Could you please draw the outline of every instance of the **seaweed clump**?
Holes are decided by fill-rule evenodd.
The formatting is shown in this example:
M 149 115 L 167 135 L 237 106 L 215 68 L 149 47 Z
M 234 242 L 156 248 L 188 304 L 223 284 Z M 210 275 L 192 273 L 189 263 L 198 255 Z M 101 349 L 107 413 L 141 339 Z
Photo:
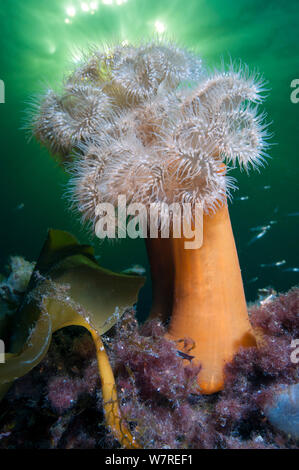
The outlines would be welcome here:
M 31 372 L 16 381 L 0 405 L 1 426 L 0 435 L 0 448 L 94 448 L 97 441 L 105 441 L 106 431 L 100 383 L 97 365 L 96 354 L 92 339 L 83 328 L 69 327 L 54 334 L 48 354 Z M 97 413 L 97 419 L 92 418 Z
M 272 425 L 265 414 L 265 407 L 270 404 L 279 386 L 298 383 L 298 366 L 291 360 L 292 340 L 298 338 L 299 288 L 295 288 L 265 303 L 260 303 L 251 307 L 251 319 L 254 330 L 259 331 L 260 340 L 257 348 L 241 348 L 225 369 L 225 386 L 223 391 L 212 395 L 200 395 L 196 377 L 200 366 L 192 364 L 192 340 L 184 339 L 190 354 L 178 352 L 178 344 L 166 338 L 164 328 L 158 320 L 151 320 L 140 326 L 136 321 L 134 309 L 128 309 L 111 331 L 102 338 L 110 358 L 116 380 L 120 411 L 127 425 L 143 448 L 298 448 L 298 441 Z M 105 426 L 102 405 L 101 384 L 98 376 L 94 346 L 91 337 L 78 327 L 69 327 L 55 333 L 47 356 L 30 373 L 16 381 L 1 405 L 0 414 L 0 448 L 44 447 L 59 448 L 108 448 L 120 446 Z
M 250 436 L 252 429 L 256 429 L 260 435 L 280 446 L 286 440 L 271 427 L 264 414 L 265 407 L 270 404 L 281 384 L 288 385 L 297 383 L 299 378 L 297 362 L 292 361 L 293 343 L 299 336 L 299 288 L 294 288 L 285 294 L 281 294 L 272 300 L 262 302 L 251 307 L 251 323 L 259 338 L 258 348 L 242 348 L 234 357 L 233 361 L 225 367 L 226 381 L 225 389 L 221 394 L 221 399 L 216 406 L 216 412 L 221 418 L 220 422 L 223 429 L 229 430 L 234 434 L 236 430 L 244 438 Z
M 74 237 L 66 232 L 55 230 L 49 230 L 47 238 L 32 274 L 29 278 L 27 289 L 20 303 L 10 316 L 13 321 L 6 323 L 7 311 L 1 312 L 0 333 L 1 338 L 5 337 L 5 356 L 0 368 L 0 400 L 4 397 L 15 380 L 27 374 L 39 364 L 47 354 L 52 338 L 52 334 L 65 327 L 74 326 L 85 327 L 90 333 L 94 342 L 101 384 L 106 424 L 124 447 L 135 448 L 137 444 L 123 421 L 119 411 L 115 381 L 108 357 L 100 337 L 112 327 L 128 306 L 135 303 L 138 290 L 143 282 L 143 278 L 113 273 L 100 267 L 93 255 L 92 247 L 80 245 Z M 80 392 L 80 383 L 57 379 L 53 389 L 64 387 L 58 408 L 64 409 L 68 403 L 72 403 Z

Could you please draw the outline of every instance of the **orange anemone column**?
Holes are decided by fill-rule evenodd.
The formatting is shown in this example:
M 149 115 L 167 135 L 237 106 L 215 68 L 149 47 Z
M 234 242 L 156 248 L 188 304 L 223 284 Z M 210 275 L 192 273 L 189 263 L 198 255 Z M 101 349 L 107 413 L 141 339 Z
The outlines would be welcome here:
M 154 240 L 148 239 L 147 246 L 152 269 L 153 301 L 151 317 L 159 317 L 163 322 L 167 317 L 170 319 L 167 336 L 176 340 L 181 340 L 187 337 L 193 339 L 195 346 L 189 353 L 194 356 L 193 362 L 199 362 L 202 367 L 198 377 L 198 383 L 203 394 L 210 394 L 221 390 L 224 385 L 224 365 L 230 361 L 240 346 L 249 347 L 257 344 L 249 321 L 240 268 L 233 234 L 228 209 L 226 204 L 213 215 L 204 215 L 203 220 L 203 245 L 198 249 L 184 249 L 185 238 L 175 239 L 176 238 Z
M 171 337 L 178 339 L 188 336 L 195 341 L 195 346 L 190 353 L 195 356 L 195 361 L 200 361 L 202 368 L 198 377 L 198 382 L 202 393 L 209 394 L 222 390 L 224 383 L 224 376 L 223 369 L 226 363 L 230 361 L 240 346 L 248 347 L 256 344 L 252 329 L 249 321 L 241 274 L 234 238 L 227 206 L 225 205 L 213 215 L 204 215 L 203 220 L 203 244 L 201 248 L 194 250 L 184 248 L 184 239 L 172 239 L 174 266 L 174 288 L 173 309 L 168 331 Z

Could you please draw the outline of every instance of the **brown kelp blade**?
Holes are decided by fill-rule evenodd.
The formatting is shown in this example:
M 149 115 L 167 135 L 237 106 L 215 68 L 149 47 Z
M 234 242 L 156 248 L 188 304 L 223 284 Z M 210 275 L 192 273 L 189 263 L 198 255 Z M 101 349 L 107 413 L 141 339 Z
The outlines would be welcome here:
M 80 245 L 74 237 L 68 233 L 58 230 L 49 230 L 48 236 L 44 245 L 29 283 L 24 301 L 16 313 L 15 326 L 16 331 L 10 342 L 9 352 L 13 353 L 4 364 L 0 364 L 0 384 L 5 384 L 25 374 L 40 362 L 48 350 L 53 332 L 65 326 L 72 325 L 80 325 L 95 330 L 99 335 L 107 332 L 118 320 L 126 308 L 134 304 L 137 300 L 138 293 L 144 282 L 144 278 L 140 277 L 114 273 L 99 266 L 93 254 L 93 248 L 85 245 Z

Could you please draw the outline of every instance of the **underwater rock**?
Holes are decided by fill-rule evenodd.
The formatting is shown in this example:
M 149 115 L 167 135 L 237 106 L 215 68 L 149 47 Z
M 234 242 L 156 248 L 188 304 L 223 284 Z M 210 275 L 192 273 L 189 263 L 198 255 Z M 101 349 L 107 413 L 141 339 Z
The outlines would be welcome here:
M 281 385 L 274 394 L 270 404 L 269 402 L 265 407 L 265 414 L 273 426 L 287 434 L 289 434 L 294 438 L 299 439 L 299 383 L 291 385 Z

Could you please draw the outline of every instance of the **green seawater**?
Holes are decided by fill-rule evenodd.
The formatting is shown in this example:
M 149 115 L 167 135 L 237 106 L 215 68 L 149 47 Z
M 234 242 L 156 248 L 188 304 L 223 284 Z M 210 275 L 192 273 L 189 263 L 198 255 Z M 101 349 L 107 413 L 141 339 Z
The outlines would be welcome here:
M 32 261 L 37 258 L 49 227 L 69 230 L 83 242 L 94 244 L 102 266 L 121 271 L 136 263 L 148 267 L 143 240 L 126 240 L 119 243 L 99 243 L 80 223 L 77 216 L 69 210 L 64 195 L 68 177 L 47 152 L 32 139 L 29 143 L 22 128 L 27 102 L 48 85 L 55 87 L 89 44 L 113 43 L 118 40 L 132 42 L 164 33 L 182 45 L 192 48 L 201 55 L 209 67 L 220 66 L 221 60 L 240 59 L 252 69 L 260 71 L 268 81 L 269 95 L 264 106 L 273 134 L 269 163 L 261 172 L 242 173 L 237 169 L 232 173 L 238 180 L 239 187 L 230 206 L 231 218 L 241 265 L 247 300 L 252 301 L 257 298 L 258 289 L 269 286 L 283 292 L 298 283 L 298 210 L 298 193 L 299 105 L 291 102 L 291 82 L 299 77 L 299 0 L 241 0 L 237 1 L 205 0 L 99 0 L 94 2 L 74 0 L 0 0 L 0 79 L 5 83 L 5 103 L 0 104 L 0 132 L 1 138 L 0 175 L 0 199 L 1 203 L 0 226 L 0 272 L 4 269 L 10 255 L 19 254 Z M 150 288 L 148 283 L 142 294 L 140 307 L 144 314 L 150 307 Z M 261 238 L 253 239 L 262 229 L 253 230 L 270 224 L 270 228 Z

